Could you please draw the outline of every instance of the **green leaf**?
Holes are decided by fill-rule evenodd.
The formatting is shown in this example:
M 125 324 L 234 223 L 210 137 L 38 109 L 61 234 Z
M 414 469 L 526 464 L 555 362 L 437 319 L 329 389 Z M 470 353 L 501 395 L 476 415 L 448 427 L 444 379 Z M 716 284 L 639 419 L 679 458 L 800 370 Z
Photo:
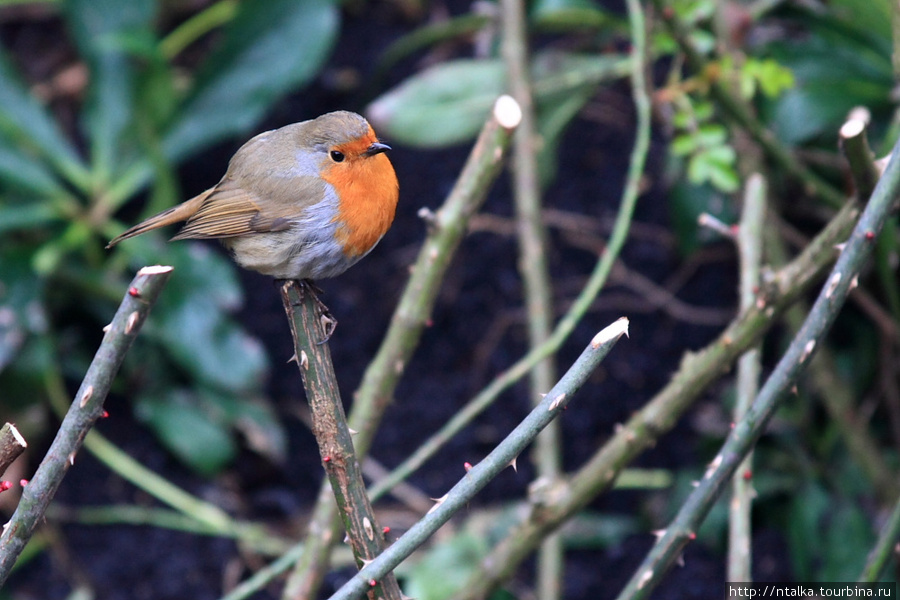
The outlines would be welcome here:
M 593 95 L 595 86 L 591 85 L 569 93 L 557 101 L 541 101 L 537 108 L 537 129 L 543 142 L 538 149 L 537 161 L 541 186 L 546 187 L 556 178 L 560 142 L 563 134 L 569 124 Z
M 249 448 L 277 463 L 285 462 L 287 456 L 288 444 L 286 432 L 271 405 L 262 399 L 252 401 L 242 397 L 228 396 L 222 396 L 216 399 L 217 405 L 223 412 L 223 416 L 230 426 L 240 432 Z
M 737 156 L 736 152 L 733 147 L 726 145 L 714 145 L 703 150 L 703 155 L 707 161 L 724 166 L 732 166 L 736 164 Z
M 672 3 L 672 7 L 681 19 L 687 23 L 696 24 L 702 21 L 710 20 L 715 15 L 716 4 L 715 0 L 677 0 Z
M 125 136 L 133 134 L 136 76 L 129 50 L 141 41 L 148 46 L 152 44 L 152 26 L 157 4 L 152 0 L 68 0 L 63 4 L 69 27 L 81 53 L 87 61 L 91 74 L 87 100 L 84 111 L 84 125 L 91 142 L 91 152 L 95 178 L 102 182 L 107 181 L 128 156 Z
M 731 193 L 737 190 L 740 182 L 738 175 L 733 166 L 736 160 L 736 152 L 729 146 L 718 146 L 703 149 L 692 155 L 688 163 L 688 178 L 694 185 L 700 185 L 708 182 L 721 191 Z
M 0 273 L 2 273 L 2 285 L 0 285 L 0 373 L 8 365 L 19 358 L 20 349 L 30 336 L 46 333 L 47 325 L 47 316 L 43 300 L 44 288 L 44 280 L 36 276 L 31 267 L 31 249 L 23 246 L 7 247 L 0 246 Z
M 0 199 L 0 234 L 15 230 L 32 229 L 44 226 L 61 218 L 53 206 L 48 202 L 37 199 L 30 202 L 26 201 L 15 203 Z
M 691 133 L 685 133 L 675 136 L 670 145 L 670 151 L 673 156 L 680 157 L 687 156 L 696 151 L 698 146 L 696 136 Z
M 0 141 L 10 151 L 19 151 L 47 162 L 75 186 L 85 190 L 89 188 L 87 171 L 70 143 L 62 134 L 57 125 L 44 108 L 27 90 L 20 80 L 9 59 L 4 53 L 0 51 Z
M 829 497 L 819 485 L 811 484 L 791 494 L 791 500 L 787 516 L 787 528 L 789 552 L 791 556 L 793 571 L 798 581 L 811 581 L 815 579 L 815 564 L 823 543 L 822 521 L 831 509 Z
M 243 292 L 236 272 L 237 266 L 222 253 L 215 251 L 215 242 L 164 243 L 164 236 L 157 232 L 148 234 L 127 240 L 118 246 L 116 251 L 128 252 L 130 265 L 136 270 L 148 264 L 166 264 L 175 267 L 175 274 L 167 285 L 167 294 L 160 299 L 161 306 L 168 302 L 167 296 L 173 295 L 177 304 L 190 297 L 201 299 L 203 303 L 227 311 L 236 311 L 243 304 Z
M 813 20 L 810 34 L 801 40 L 772 44 L 766 49 L 778 63 L 792 72 L 797 84 L 776 99 L 764 105 L 778 135 L 788 143 L 799 144 L 824 135 L 830 141 L 850 109 L 856 106 L 865 106 L 876 113 L 887 114 L 894 109 L 891 97 L 893 86 L 890 39 L 879 38 L 871 33 L 858 31 L 851 21 L 846 23 L 828 17 Z
M 318 72 L 330 53 L 338 32 L 339 12 L 332 0 L 268 0 L 264 2 L 241 2 L 238 13 L 226 29 L 222 46 L 204 65 L 195 90 L 187 101 L 178 119 L 166 136 L 164 146 L 167 157 L 177 162 L 192 153 L 227 136 L 242 133 L 254 125 L 275 100 L 311 80 Z
M 697 220 L 701 213 L 708 213 L 727 223 L 734 222 L 736 217 L 733 211 L 733 205 L 721 192 L 710 185 L 692 185 L 680 180 L 673 188 L 670 197 L 669 207 L 672 225 L 678 242 L 679 250 L 684 254 L 689 254 L 705 243 L 719 239 L 718 235 L 698 226 Z
M 411 77 L 370 104 L 366 111 L 377 130 L 388 138 L 408 145 L 432 148 L 462 143 L 475 137 L 484 123 L 495 100 L 505 89 L 505 67 L 500 59 L 463 59 L 438 64 Z M 621 56 L 576 55 L 557 52 L 544 52 L 535 57 L 532 67 L 534 93 L 536 104 L 547 106 L 571 94 L 581 95 L 585 89 L 607 80 L 624 76 L 627 72 L 628 59 Z M 567 122 L 572 109 L 570 105 L 556 116 Z
M 0 190 L 6 191 L 12 189 L 44 197 L 61 195 L 65 192 L 53 174 L 44 162 L 38 157 L 24 148 L 16 148 L 11 144 L 7 145 L 0 139 Z M 4 225 L 0 220 L 0 229 Z
M 486 554 L 488 549 L 487 539 L 469 532 L 462 532 L 430 549 L 423 559 L 414 565 L 404 579 L 404 593 L 419 600 L 445 600 L 453 597 L 462 589 L 468 578 L 474 571 L 475 567 Z
M 843 21 L 852 25 L 857 31 L 866 33 L 884 39 L 890 39 L 891 33 L 891 4 L 886 0 L 830 0 L 828 4 L 834 14 Z
M 170 352 L 180 365 L 202 381 L 221 389 L 229 389 L 238 392 L 250 392 L 259 388 L 266 370 L 267 362 L 263 348 L 257 339 L 252 337 L 219 310 L 215 310 L 198 295 L 185 298 L 173 310 L 162 313 L 156 313 L 161 336 Z
M 709 164 L 709 170 L 708 174 L 709 182 L 717 189 L 725 193 L 734 193 L 740 188 L 740 179 L 735 169 L 729 165 L 711 161 Z
M 441 63 L 411 77 L 397 87 L 378 98 L 365 110 L 379 134 L 406 145 L 432 148 L 454 145 L 472 139 L 482 127 L 494 101 L 504 91 L 505 71 L 502 61 L 497 59 L 474 60 L 461 59 Z
M 728 134 L 727 129 L 723 125 L 716 123 L 705 123 L 698 128 L 696 134 L 696 142 L 698 146 L 708 148 L 724 145 L 727 140 Z
M 696 153 L 689 158 L 687 172 L 689 181 L 695 185 L 701 185 L 707 182 L 709 178 L 710 164 L 702 153 Z
M 862 570 L 865 562 L 865 558 L 875 542 L 871 527 L 860 506 L 851 504 L 841 499 L 837 502 L 832 502 L 828 517 L 828 525 L 824 542 L 819 546 L 826 554 L 821 573 L 817 574 L 817 581 L 854 581 Z
M 242 291 L 232 262 L 221 252 L 215 252 L 213 244 L 196 242 L 165 244 L 161 235 L 152 233 L 127 240 L 118 246 L 116 252 L 128 252 L 130 264 L 137 268 L 147 264 L 168 264 L 174 267 L 174 274 L 154 311 L 154 317 L 145 327 L 145 335 L 161 342 L 179 365 L 194 377 L 214 388 L 249 394 L 257 393 L 268 371 L 268 359 L 259 341 L 248 334 L 228 315 L 242 304 Z
M 612 20 L 610 16 L 591 0 L 538 0 L 532 4 L 529 17 L 532 21 L 543 30 L 563 30 L 575 27 L 598 29 L 609 26 Z
M 194 470 L 206 476 L 214 475 L 227 465 L 237 455 L 237 446 L 227 425 L 204 408 L 203 393 L 198 394 L 181 389 L 167 391 L 161 395 L 146 395 L 139 398 L 137 405 L 137 415 L 152 428 L 159 439 L 170 451 Z

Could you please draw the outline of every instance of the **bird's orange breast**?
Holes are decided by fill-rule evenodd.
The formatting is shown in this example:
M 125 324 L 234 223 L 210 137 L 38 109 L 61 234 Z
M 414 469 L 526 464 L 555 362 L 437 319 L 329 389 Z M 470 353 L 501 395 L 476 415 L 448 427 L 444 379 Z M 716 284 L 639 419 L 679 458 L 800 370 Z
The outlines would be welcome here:
M 365 138 L 340 147 L 348 157 L 344 162 L 332 164 L 321 173 L 322 179 L 334 187 L 339 199 L 338 212 L 333 220 L 337 223 L 336 240 L 342 246 L 344 254 L 349 258 L 362 256 L 373 248 L 390 227 L 393 221 L 399 194 L 398 180 L 388 157 L 383 154 L 368 156 L 361 155 L 371 142 Z

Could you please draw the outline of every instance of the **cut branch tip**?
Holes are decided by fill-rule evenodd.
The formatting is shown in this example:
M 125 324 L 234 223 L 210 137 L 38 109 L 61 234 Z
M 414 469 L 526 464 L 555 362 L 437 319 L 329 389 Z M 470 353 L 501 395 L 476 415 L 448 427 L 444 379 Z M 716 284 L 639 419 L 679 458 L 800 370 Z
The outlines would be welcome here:
M 493 112 L 495 118 L 500 125 L 506 129 L 515 129 L 520 124 L 522 117 L 522 111 L 520 105 L 512 96 L 506 95 L 502 95 L 495 101 Z
M 168 273 L 174 270 L 174 267 L 170 266 L 154 265 L 156 266 L 147 266 L 140 269 L 137 274 L 140 275 L 158 275 Z
M 624 335 L 627 337 L 629 336 L 629 326 L 630 322 L 627 317 L 621 317 L 595 335 L 591 342 L 591 348 L 596 349 L 603 345 Z

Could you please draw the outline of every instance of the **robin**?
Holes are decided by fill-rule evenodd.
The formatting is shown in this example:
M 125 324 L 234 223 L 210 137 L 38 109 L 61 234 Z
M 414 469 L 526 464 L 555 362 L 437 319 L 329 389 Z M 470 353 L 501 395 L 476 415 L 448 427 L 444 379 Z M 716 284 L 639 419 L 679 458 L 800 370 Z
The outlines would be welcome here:
M 144 232 L 184 221 L 184 227 L 172 239 L 219 239 L 241 266 L 279 279 L 312 280 L 333 277 L 342 273 L 372 250 L 392 224 L 399 195 L 398 181 L 390 161 L 384 153 L 391 147 L 379 141 L 369 123 L 361 116 L 353 112 L 337 111 L 257 135 L 239 148 L 230 161 L 224 177 L 212 188 L 129 229 L 111 241 L 107 247 Z

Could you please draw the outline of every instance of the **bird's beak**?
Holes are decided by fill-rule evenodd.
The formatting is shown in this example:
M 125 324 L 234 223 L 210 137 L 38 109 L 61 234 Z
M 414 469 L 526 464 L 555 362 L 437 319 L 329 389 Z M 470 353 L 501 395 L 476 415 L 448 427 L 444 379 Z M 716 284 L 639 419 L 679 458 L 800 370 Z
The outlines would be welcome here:
M 369 157 L 392 149 L 389 145 L 379 142 L 373 142 L 362 155 Z

